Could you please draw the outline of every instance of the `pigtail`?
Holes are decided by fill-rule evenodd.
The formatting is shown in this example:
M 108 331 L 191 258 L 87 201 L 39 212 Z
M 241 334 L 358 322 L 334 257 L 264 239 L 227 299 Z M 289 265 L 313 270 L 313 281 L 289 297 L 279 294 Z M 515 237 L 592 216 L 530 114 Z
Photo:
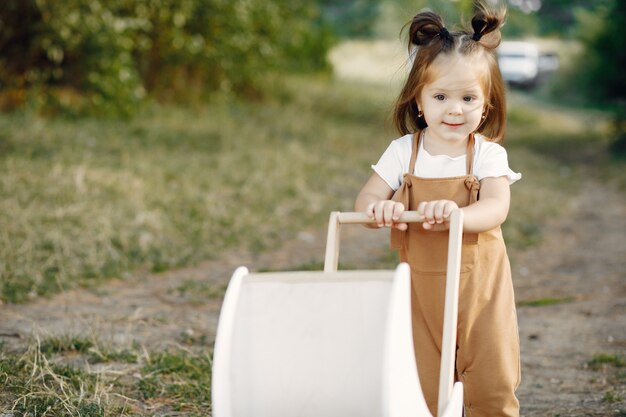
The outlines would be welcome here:
M 484 47 L 488 49 L 495 49 L 501 43 L 501 35 L 500 28 L 503 26 L 506 12 L 505 8 L 496 10 L 486 8 L 483 4 L 479 3 L 478 6 L 479 10 L 473 17 L 471 21 L 471 25 L 473 32 L 471 39 Z
M 430 46 L 436 41 L 440 42 L 442 52 L 450 51 L 454 44 L 454 40 L 452 36 L 445 27 L 443 22 L 440 16 L 430 11 L 426 11 L 417 14 L 410 23 L 409 32 L 409 51 L 415 47 Z

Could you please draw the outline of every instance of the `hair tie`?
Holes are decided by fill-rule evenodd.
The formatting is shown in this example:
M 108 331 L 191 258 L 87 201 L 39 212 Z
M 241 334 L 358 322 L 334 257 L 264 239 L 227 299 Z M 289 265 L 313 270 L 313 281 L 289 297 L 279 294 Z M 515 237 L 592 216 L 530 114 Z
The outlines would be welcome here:
M 439 34 L 440 38 L 450 40 L 452 40 L 452 37 L 447 29 L 448 28 L 442 27 L 439 32 Z
M 473 37 L 472 35 L 472 40 L 476 41 L 476 42 L 480 41 L 480 40 L 482 36 L 479 32 L 474 32 Z

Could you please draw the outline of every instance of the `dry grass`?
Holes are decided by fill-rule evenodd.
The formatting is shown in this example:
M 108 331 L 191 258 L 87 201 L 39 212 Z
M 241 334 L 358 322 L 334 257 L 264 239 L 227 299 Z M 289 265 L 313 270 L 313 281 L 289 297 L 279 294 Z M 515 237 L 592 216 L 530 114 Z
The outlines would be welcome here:
M 149 352 L 143 347 L 135 346 L 132 351 L 116 351 L 95 340 L 87 351 L 67 349 L 67 344 L 57 350 L 50 348 L 59 342 L 55 338 L 51 340 L 33 340 L 27 351 L 21 354 L 0 353 L 0 381 L 3 387 L 0 397 L 0 413 L 17 417 L 34 416 L 54 416 L 81 417 L 172 415 L 205 416 L 210 412 L 211 355 L 205 353 L 195 353 L 183 347 L 160 352 Z M 72 345 L 82 345 L 83 338 L 66 336 L 65 341 Z
M 132 123 L 92 120 L 45 120 L 29 114 L 0 115 L 0 141 L 5 149 L 0 166 L 0 282 L 0 300 L 19 302 L 74 286 L 97 284 L 108 277 L 125 276 L 141 267 L 156 272 L 219 256 L 224 251 L 237 246 L 260 252 L 290 233 L 317 223 L 332 208 L 347 209 L 365 173 L 362 161 L 364 141 L 381 136 L 383 108 L 373 93 L 354 94 L 349 87 L 297 81 L 284 88 L 282 100 L 254 104 L 222 102 L 197 110 L 154 107 Z M 350 106 L 349 99 L 359 99 L 359 106 Z M 357 167 L 345 163 L 346 157 L 355 161 Z

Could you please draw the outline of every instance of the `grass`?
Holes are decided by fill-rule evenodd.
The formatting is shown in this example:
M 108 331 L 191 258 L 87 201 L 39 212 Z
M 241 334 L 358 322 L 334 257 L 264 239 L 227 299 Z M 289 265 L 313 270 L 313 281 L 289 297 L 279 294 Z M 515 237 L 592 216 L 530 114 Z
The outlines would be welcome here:
M 587 364 L 591 367 L 596 369 L 601 367 L 604 365 L 611 365 L 615 367 L 620 368 L 626 366 L 626 360 L 622 357 L 618 355 L 602 353 L 594 356 Z
M 570 303 L 577 300 L 573 297 L 555 298 L 551 297 L 542 298 L 533 300 L 520 301 L 516 303 L 518 307 L 523 307 L 527 306 L 532 307 L 541 307 L 553 305 L 566 303 Z
M 47 415 L 70 416 L 104 416 L 104 407 L 102 403 L 107 393 L 105 386 L 97 375 L 84 372 L 71 366 L 55 364 L 49 360 L 49 356 L 41 352 L 38 344 L 32 343 L 27 352 L 20 356 L 0 354 L 0 380 L 4 389 L 0 395 L 1 403 L 6 409 L 1 410 L 19 416 L 33 415 L 40 416 Z
M 602 380 L 608 388 L 604 393 L 601 401 L 605 403 L 617 405 L 619 402 L 623 407 L 623 403 L 626 393 L 626 375 L 622 370 L 626 365 L 626 359 L 622 356 L 618 354 L 608 353 L 600 353 L 592 357 L 585 365 L 594 371 L 602 373 Z M 615 415 L 626 415 L 626 410 L 616 410 Z
M 227 284 L 219 284 L 211 283 L 190 279 L 185 279 L 181 284 L 170 290 L 171 293 L 175 293 L 179 296 L 185 297 L 192 304 L 196 305 L 204 303 L 209 299 L 222 299 L 227 289 Z
M 140 394 L 143 400 L 157 401 L 162 399 L 164 403 L 169 403 L 173 411 L 182 411 L 193 412 L 203 410 L 210 411 L 211 381 L 211 358 L 208 354 L 200 355 L 192 355 L 182 352 L 160 352 L 147 358 L 146 363 L 142 368 L 143 376 L 139 381 Z
M 619 402 L 623 399 L 621 395 L 613 390 L 611 390 L 606 392 L 603 398 L 603 402 L 614 403 Z
M 31 114 L 0 115 L 0 140 L 3 149 L 0 176 L 0 299 L 11 302 L 23 302 L 37 296 L 48 295 L 78 285 L 96 285 L 111 277 L 124 277 L 139 269 L 158 272 L 218 257 L 225 251 L 240 246 L 259 253 L 299 230 L 323 223 L 331 208 L 347 209 L 366 175 L 364 138 L 382 138 L 384 107 L 373 92 L 359 97 L 360 106 L 345 106 L 354 96 L 356 88 L 295 81 L 275 101 L 248 104 L 223 101 L 197 110 L 154 106 L 131 123 L 91 119 L 69 120 L 45 120 Z M 347 154 L 356 165 L 343 163 Z
M 87 353 L 94 345 L 94 341 L 81 337 L 70 337 L 66 336 L 60 337 L 56 336 L 54 337 L 50 337 L 40 344 L 39 349 L 43 354 L 50 354 L 66 352 L 70 352 Z
M 210 412 L 211 355 L 204 353 L 195 353 L 182 348 L 166 351 L 148 353 L 143 347 L 135 346 L 132 351 L 119 351 L 98 362 L 100 366 L 96 369 L 92 368 L 87 355 L 74 356 L 65 350 L 44 352 L 42 346 L 57 345 L 56 339 L 30 343 L 29 349 L 22 354 L 10 354 L 0 351 L 0 382 L 3 388 L 0 394 L 0 412 L 18 417 L 33 416 L 94 417 L 168 415 L 207 416 Z M 124 367 L 114 366 L 120 359 L 129 365 Z M 107 351 L 106 346 L 91 346 L 99 351 Z M 72 365 L 64 363 L 71 359 Z
M 273 86 L 274 94 L 263 103 L 244 103 L 220 100 L 195 109 L 152 106 L 132 121 L 43 119 L 29 113 L 1 114 L 0 124 L 0 301 L 18 303 L 78 286 L 99 286 L 112 277 L 130 278 L 142 271 L 158 272 L 218 257 L 235 247 L 258 253 L 269 250 L 304 229 L 325 229 L 330 210 L 351 211 L 354 197 L 371 172 L 369 165 L 376 161 L 389 142 L 397 136 L 385 121 L 393 96 L 392 88 L 308 78 L 288 78 Z M 182 335 L 184 347 L 158 352 L 136 345 L 122 349 L 82 336 L 54 337 L 28 344 L 26 352 L 10 352 L 0 345 L 0 414 L 74 416 L 209 415 L 211 356 L 207 354 L 208 341 Z M 577 184 L 588 175 L 613 176 L 624 182 L 623 161 L 610 161 L 606 155 L 607 133 L 596 116 L 544 105 L 515 92 L 511 95 L 507 144 L 511 166 L 525 177 L 512 187 L 512 208 L 504 230 L 509 247 L 524 248 L 541 242 L 543 225 L 549 217 L 566 215 L 571 195 L 578 192 Z M 224 288 L 187 279 L 171 290 L 196 302 L 223 297 Z M 322 261 L 313 259 L 297 269 L 321 269 Z M 531 305 L 547 305 L 567 300 L 545 299 L 530 301 Z M 616 365 L 623 359 L 596 358 Z

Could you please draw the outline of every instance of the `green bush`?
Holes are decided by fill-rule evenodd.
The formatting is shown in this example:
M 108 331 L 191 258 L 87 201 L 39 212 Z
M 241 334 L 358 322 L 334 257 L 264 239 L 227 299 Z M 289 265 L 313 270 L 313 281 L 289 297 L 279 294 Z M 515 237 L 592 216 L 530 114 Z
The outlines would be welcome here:
M 47 0 L 7 0 L 0 18 L 2 37 L 0 42 L 3 52 L 0 56 L 0 84 L 5 91 L 13 92 L 12 96 L 4 97 L 3 104 L 5 109 L 23 104 L 27 97 L 27 93 L 35 94 L 34 105 L 49 111 L 63 110 L 81 114 L 87 112 L 130 115 L 144 93 L 133 59 L 134 46 L 133 41 L 139 22 L 129 17 L 117 16 L 98 1 L 70 0 L 62 2 Z
M 5 0 L 0 12 L 0 105 L 5 111 L 29 102 L 39 109 L 84 114 L 132 115 L 146 94 L 163 99 L 179 98 L 187 99 L 217 91 L 231 91 L 248 96 L 258 94 L 261 75 L 270 70 L 317 70 L 326 67 L 325 55 L 334 38 L 315 2 L 278 0 L 71 0 L 61 2 L 54 0 Z

